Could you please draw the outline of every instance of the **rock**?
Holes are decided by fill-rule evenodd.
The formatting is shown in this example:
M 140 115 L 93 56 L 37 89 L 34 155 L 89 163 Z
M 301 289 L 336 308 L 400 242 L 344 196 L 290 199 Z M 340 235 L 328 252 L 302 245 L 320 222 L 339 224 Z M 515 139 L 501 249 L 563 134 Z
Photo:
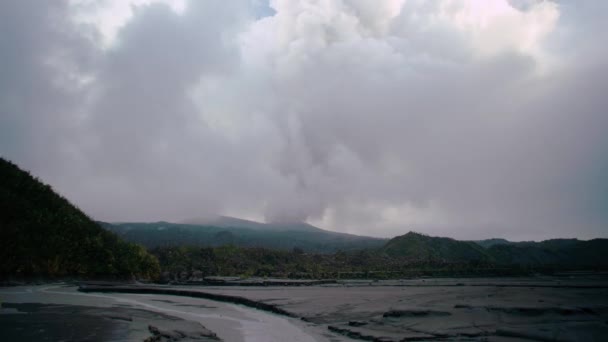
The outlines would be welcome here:
M 349 321 L 348 324 L 349 326 L 353 326 L 357 327 L 359 326 L 363 326 L 369 323 L 361 321 Z
M 405 310 L 391 310 L 384 313 L 382 317 L 417 317 L 438 316 L 447 316 L 452 315 L 448 312 L 438 311 L 426 310 L 410 309 Z

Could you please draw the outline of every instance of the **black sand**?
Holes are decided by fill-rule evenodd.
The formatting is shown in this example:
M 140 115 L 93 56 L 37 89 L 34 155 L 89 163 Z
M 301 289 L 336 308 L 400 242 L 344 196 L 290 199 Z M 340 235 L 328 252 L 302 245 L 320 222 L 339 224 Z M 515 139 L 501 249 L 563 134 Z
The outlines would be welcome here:
M 219 341 L 215 334 L 198 324 L 155 312 L 137 309 L 116 307 L 106 308 L 75 305 L 66 305 L 31 303 L 3 303 L 0 318 L 0 336 L 2 341 L 127 341 L 132 340 L 145 341 Z

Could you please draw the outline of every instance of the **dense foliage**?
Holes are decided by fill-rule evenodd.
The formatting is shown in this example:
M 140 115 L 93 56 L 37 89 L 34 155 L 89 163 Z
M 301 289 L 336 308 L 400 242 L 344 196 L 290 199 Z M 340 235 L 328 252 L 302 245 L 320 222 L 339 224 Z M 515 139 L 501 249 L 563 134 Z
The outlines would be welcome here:
M 157 247 L 152 250 L 161 263 L 164 281 L 177 281 L 200 280 L 206 276 L 273 277 L 302 278 L 392 278 L 422 276 L 474 276 L 515 275 L 577 269 L 606 269 L 607 263 L 608 240 L 597 239 L 589 241 L 567 240 L 553 240 L 537 243 L 486 244 L 489 248 L 483 248 L 480 244 L 446 238 L 431 237 L 415 233 L 409 233 L 390 240 L 381 248 L 352 251 L 341 251 L 331 254 L 320 254 L 306 253 L 297 247 L 290 251 L 259 248 L 246 248 L 229 245 L 214 247 L 182 246 L 176 247 Z
M 63 276 L 94 277 L 126 277 L 135 276 L 154 279 L 159 273 L 159 262 L 141 246 L 120 240 L 116 235 L 102 228 L 64 198 L 54 192 L 50 186 L 41 182 L 9 161 L 0 158 L 0 261 L 0 278 L 15 276 L 21 277 L 44 276 L 54 277 Z
M 482 246 L 472 242 L 460 241 L 443 237 L 432 237 L 416 233 L 410 232 L 404 235 L 396 237 L 390 240 L 382 249 L 387 255 L 395 257 L 404 257 L 409 259 L 436 260 L 474 262 L 489 262 L 491 258 Z
M 542 265 L 551 266 L 557 268 L 575 268 L 604 269 L 608 268 L 608 239 L 595 239 L 587 241 L 582 241 L 575 239 L 555 239 L 539 242 L 514 242 L 493 245 L 487 249 L 488 254 L 492 256 L 493 260 L 496 264 L 503 265 L 517 264 L 526 265 Z
M 402 257 L 392 257 L 385 254 L 380 250 L 365 250 L 327 254 L 309 254 L 297 249 L 290 251 L 272 250 L 261 248 L 245 248 L 232 246 L 210 247 L 166 247 L 153 249 L 152 253 L 157 256 L 161 264 L 165 280 L 200 280 L 205 276 L 276 277 L 317 279 L 330 278 L 391 278 L 417 276 L 500 275 L 521 274 L 520 268 L 501 268 L 491 264 L 482 262 L 446 261 L 435 259 L 413 259 Z

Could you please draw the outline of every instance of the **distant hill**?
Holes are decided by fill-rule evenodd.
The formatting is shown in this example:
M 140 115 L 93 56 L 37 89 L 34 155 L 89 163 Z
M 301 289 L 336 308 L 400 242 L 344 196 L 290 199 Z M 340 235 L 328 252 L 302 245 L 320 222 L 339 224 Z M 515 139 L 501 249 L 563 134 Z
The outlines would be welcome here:
M 539 242 L 513 242 L 503 239 L 492 239 L 477 241 L 461 241 L 445 237 L 433 237 L 411 232 L 389 240 L 327 231 L 304 223 L 268 224 L 229 217 L 221 216 L 211 220 L 201 221 L 206 224 L 181 224 L 164 222 L 146 223 L 121 223 L 115 224 L 99 222 L 102 226 L 128 241 L 138 243 L 150 248 L 184 246 L 213 247 L 230 245 L 238 247 L 256 247 L 287 251 L 298 249 L 308 253 L 330 254 L 340 251 L 367 251 L 368 258 L 377 258 L 383 256 L 391 259 L 456 263 L 484 263 L 508 266 L 554 267 L 561 268 L 608 267 L 608 240 L 602 239 L 583 241 L 572 239 L 556 239 Z M 368 261 L 361 260 L 362 265 Z
M 553 239 L 540 242 L 522 242 L 491 246 L 486 250 L 497 264 L 508 265 L 516 264 L 520 265 L 537 266 L 550 266 L 575 268 L 596 267 L 608 267 L 608 239 L 595 239 L 587 241 L 583 241 L 575 239 Z
M 410 232 L 404 235 L 398 236 L 390 240 L 382 247 L 381 252 L 392 257 L 397 257 L 415 260 L 428 260 L 454 262 L 483 262 L 490 261 L 491 258 L 486 251 L 480 246 L 472 242 L 455 240 L 450 238 L 440 237 L 434 237 L 412 232 Z
M 203 219 L 205 218 L 193 219 L 185 221 L 182 223 L 197 226 L 206 226 L 226 228 L 245 228 L 262 231 L 304 231 L 329 232 L 322 229 L 318 228 L 306 223 L 295 222 L 275 223 L 264 223 L 227 216 L 216 216 L 218 217 Z
M 396 237 L 388 241 L 379 251 L 390 257 L 422 261 L 469 262 L 480 262 L 504 266 L 546 267 L 558 269 L 608 268 L 608 239 L 596 239 L 585 241 L 574 239 L 554 239 L 538 242 L 531 241 L 519 242 L 513 242 L 503 239 L 492 239 L 477 241 L 460 241 L 449 238 L 428 236 L 411 232 L 404 235 Z
M 260 247 L 273 249 L 288 250 L 299 248 L 306 252 L 317 253 L 331 253 L 340 250 L 352 250 L 381 247 L 385 243 L 386 239 L 375 238 L 327 231 L 305 223 L 268 224 L 228 217 L 220 217 L 203 224 L 181 224 L 164 222 L 146 223 L 109 223 L 99 222 L 103 227 L 117 234 L 125 240 L 142 244 L 149 248 L 165 246 L 176 246 L 183 245 L 207 247 L 212 247 L 226 245 L 233 245 L 241 247 Z
M 471 241 L 479 245 L 484 248 L 488 248 L 493 246 L 496 245 L 506 245 L 513 244 L 513 242 L 500 238 L 491 238 L 493 239 L 479 240 Z
M 263 230 L 267 229 L 266 225 L 259 222 L 226 216 L 219 216 L 208 218 L 197 218 L 186 220 L 180 223 L 196 226 L 210 226 L 224 228 L 238 227 L 243 228 L 247 228 L 257 230 Z
M 96 277 L 128 277 L 134 275 L 142 277 L 155 277 L 159 271 L 158 261 L 141 246 L 121 241 L 116 235 L 105 230 L 89 218 L 81 211 L 55 192 L 50 186 L 43 183 L 7 160 L 0 158 L 0 278 L 44 276 L 56 277 L 61 276 Z

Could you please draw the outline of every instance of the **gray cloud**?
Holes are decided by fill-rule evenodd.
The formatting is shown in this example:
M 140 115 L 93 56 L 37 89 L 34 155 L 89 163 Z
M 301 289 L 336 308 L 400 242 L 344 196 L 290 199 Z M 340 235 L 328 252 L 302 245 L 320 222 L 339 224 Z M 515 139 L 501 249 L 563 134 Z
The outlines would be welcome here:
M 190 2 L 182 14 L 160 4 L 140 6 L 109 48 L 102 48 L 93 27 L 73 24 L 69 6 L 21 2 L 3 4 L 2 70 L 0 113 L 0 153 L 33 170 L 99 220 L 177 220 L 220 213 L 264 218 L 273 221 L 309 221 L 331 229 L 388 237 L 411 229 L 461 238 L 500 236 L 515 239 L 605 236 L 608 213 L 606 110 L 606 51 L 596 38 L 605 25 L 602 1 L 589 2 L 587 6 L 530 1 L 496 2 L 487 10 L 502 10 L 500 18 L 481 28 L 474 10 L 456 4 L 407 2 L 402 8 L 389 1 L 370 8 L 364 0 L 305 6 L 298 2 L 273 1 L 271 12 L 258 2 Z
M 80 105 L 79 98 L 84 94 L 77 75 L 86 75 L 95 63 L 96 55 L 92 39 L 96 33 L 92 28 L 73 25 L 68 18 L 68 5 L 62 2 L 8 1 L 1 4 L 0 17 L 0 62 L 0 153 L 18 161 L 27 167 L 43 173 L 57 182 L 57 173 L 63 168 L 62 163 L 73 158 L 72 139 L 77 133 L 78 117 L 76 110 Z

